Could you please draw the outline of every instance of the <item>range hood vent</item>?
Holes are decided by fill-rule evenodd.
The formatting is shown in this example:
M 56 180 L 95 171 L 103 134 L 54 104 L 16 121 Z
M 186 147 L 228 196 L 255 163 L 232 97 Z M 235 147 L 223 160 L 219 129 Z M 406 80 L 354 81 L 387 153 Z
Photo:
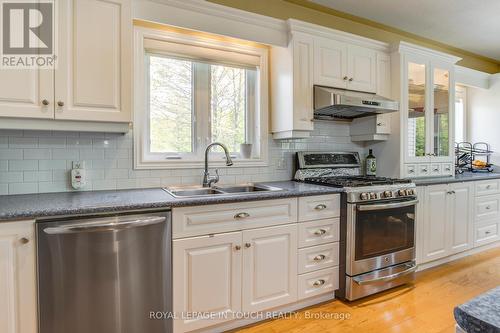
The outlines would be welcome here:
M 314 86 L 314 118 L 325 120 L 350 120 L 357 118 L 398 111 L 400 103 L 375 94 L 318 86 Z

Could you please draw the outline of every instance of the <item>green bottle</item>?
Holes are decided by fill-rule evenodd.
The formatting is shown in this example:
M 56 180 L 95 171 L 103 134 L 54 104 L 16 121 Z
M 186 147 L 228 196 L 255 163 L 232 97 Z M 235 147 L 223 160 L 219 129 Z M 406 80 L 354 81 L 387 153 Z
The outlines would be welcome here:
M 377 170 L 376 163 L 376 159 L 373 153 L 371 148 L 368 155 L 366 158 L 366 166 L 365 164 L 366 175 L 371 176 L 376 176 L 376 168 Z

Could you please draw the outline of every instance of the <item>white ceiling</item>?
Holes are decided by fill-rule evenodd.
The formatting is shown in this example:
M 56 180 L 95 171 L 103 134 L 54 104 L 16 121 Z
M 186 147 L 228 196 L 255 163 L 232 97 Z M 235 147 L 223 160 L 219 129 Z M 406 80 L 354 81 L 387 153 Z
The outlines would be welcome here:
M 359 0 L 309 0 L 312 2 L 344 12 L 380 23 L 465 50 L 494 59 L 500 60 L 500 0 L 494 0 Z

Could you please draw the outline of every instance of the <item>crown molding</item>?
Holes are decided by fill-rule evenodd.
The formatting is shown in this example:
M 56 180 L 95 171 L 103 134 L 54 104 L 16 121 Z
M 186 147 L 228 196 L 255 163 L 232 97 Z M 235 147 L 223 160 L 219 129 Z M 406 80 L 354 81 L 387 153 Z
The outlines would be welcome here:
M 456 83 L 461 84 L 467 86 L 486 89 L 489 89 L 490 81 L 494 75 L 464 67 L 463 66 L 455 65 L 455 75 Z
M 290 33 L 297 32 L 301 32 L 326 38 L 331 38 L 336 40 L 358 45 L 381 51 L 389 52 L 391 46 L 387 43 L 371 39 L 357 35 L 342 31 L 322 26 L 293 19 L 287 19 L 287 25 Z
M 401 53 L 412 53 L 420 55 L 426 57 L 430 57 L 448 63 L 455 64 L 462 59 L 462 58 L 442 52 L 431 49 L 417 45 L 402 41 L 394 45 L 393 49 Z

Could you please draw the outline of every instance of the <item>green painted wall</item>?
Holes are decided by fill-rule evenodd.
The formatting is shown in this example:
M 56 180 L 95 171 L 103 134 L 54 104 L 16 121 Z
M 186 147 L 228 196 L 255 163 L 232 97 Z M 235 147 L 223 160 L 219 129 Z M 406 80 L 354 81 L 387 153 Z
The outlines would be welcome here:
M 368 20 L 337 11 L 318 5 L 309 2 L 305 0 L 207 0 L 207 1 L 243 10 L 284 20 L 290 18 L 296 19 L 351 33 L 373 39 L 389 43 L 395 43 L 402 40 L 412 43 L 444 52 L 463 58 L 458 64 L 462 66 L 478 70 L 489 73 L 496 73 L 500 72 L 500 61 L 485 57 L 409 33 Z

